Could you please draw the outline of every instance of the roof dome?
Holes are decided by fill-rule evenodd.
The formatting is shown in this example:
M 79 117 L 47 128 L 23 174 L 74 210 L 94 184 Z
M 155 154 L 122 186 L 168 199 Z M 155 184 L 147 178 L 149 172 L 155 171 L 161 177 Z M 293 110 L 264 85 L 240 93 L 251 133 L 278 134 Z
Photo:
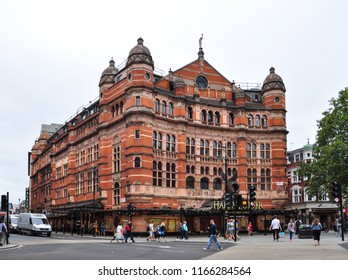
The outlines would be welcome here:
M 263 93 L 270 90 L 279 89 L 285 92 L 286 91 L 285 86 L 282 79 L 279 75 L 275 73 L 275 68 L 273 67 L 270 68 L 270 73 L 265 79 L 263 83 L 262 90 Z
M 129 53 L 129 54 L 126 66 L 128 66 L 134 63 L 144 63 L 148 64 L 153 67 L 154 67 L 154 63 L 152 59 L 152 57 L 150 51 L 147 47 L 143 45 L 144 40 L 141 38 L 140 38 L 137 40 L 138 44 L 134 47 L 133 47 Z
M 115 79 L 114 78 L 116 74 L 117 74 L 119 70 L 115 67 L 115 62 L 112 57 L 111 60 L 109 62 L 109 66 L 103 71 L 100 79 L 99 86 L 101 86 L 104 84 L 113 84 Z
M 304 150 L 309 151 L 313 149 L 313 145 L 308 143 L 309 144 L 304 145 L 303 148 Z
M 234 98 L 244 97 L 245 96 L 245 92 L 239 85 L 238 87 L 234 85 L 232 86 L 232 90 L 234 93 Z
M 102 76 L 110 75 L 114 75 L 119 71 L 115 66 L 115 62 L 112 57 L 111 60 L 109 62 L 109 66 L 103 71 L 101 76 L 104 77 Z
M 179 76 L 175 79 L 174 84 L 174 88 L 181 87 L 185 87 L 185 83 L 183 78 L 180 76 Z

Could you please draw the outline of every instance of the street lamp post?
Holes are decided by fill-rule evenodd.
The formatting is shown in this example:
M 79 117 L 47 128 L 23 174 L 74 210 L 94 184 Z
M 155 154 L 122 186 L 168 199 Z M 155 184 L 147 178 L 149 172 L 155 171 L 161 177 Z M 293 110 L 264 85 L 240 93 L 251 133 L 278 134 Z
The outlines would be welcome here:
M 96 225 L 94 224 L 95 222 L 95 192 L 96 188 L 95 187 L 96 171 L 96 166 L 93 165 L 92 167 L 93 185 L 93 213 L 92 217 L 93 229 L 93 237 L 97 236 L 96 235 Z

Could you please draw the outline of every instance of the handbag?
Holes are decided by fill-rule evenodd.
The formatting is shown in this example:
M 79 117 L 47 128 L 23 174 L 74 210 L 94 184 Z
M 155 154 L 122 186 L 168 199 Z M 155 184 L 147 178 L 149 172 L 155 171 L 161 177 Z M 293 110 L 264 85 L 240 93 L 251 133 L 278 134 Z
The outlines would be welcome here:
M 284 231 L 280 231 L 279 233 L 279 237 L 283 238 L 285 236 L 285 232 Z

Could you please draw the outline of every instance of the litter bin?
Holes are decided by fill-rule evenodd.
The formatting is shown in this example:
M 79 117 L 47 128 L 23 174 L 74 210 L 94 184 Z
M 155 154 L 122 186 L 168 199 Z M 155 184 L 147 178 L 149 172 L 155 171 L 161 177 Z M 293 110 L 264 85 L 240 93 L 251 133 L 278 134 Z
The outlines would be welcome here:
M 310 224 L 301 224 L 299 227 L 299 231 L 298 238 L 313 238 L 313 234 L 312 227 Z

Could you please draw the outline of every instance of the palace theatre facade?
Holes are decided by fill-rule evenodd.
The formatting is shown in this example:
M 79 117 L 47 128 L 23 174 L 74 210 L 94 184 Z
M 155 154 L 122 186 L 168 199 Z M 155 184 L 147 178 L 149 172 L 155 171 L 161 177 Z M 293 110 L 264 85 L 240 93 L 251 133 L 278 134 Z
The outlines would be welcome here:
M 171 71 L 166 75 L 157 75 L 150 50 L 144 45 L 143 39 L 139 38 L 135 47 L 131 48 L 126 64 L 117 70 L 113 59 L 101 74 L 99 98 L 81 111 L 54 131 L 42 130 L 31 151 L 30 188 L 30 210 L 34 212 L 46 211 L 55 227 L 60 228 L 79 222 L 89 224 L 94 220 L 104 223 L 110 232 L 114 226 L 132 219 L 135 232 L 144 232 L 148 221 L 165 222 L 169 231 L 175 231 L 179 220 L 187 220 L 191 232 L 206 232 L 210 218 L 214 218 L 220 228 L 224 223 L 224 218 L 231 213 L 224 211 L 223 203 L 226 186 L 232 181 L 239 184 L 239 193 L 247 200 L 249 186 L 256 186 L 256 205 L 250 212 L 248 205 L 244 210 L 234 213 L 241 222 L 242 229 L 250 219 L 255 229 L 260 230 L 267 228 L 271 215 L 277 213 L 284 222 L 289 213 L 284 212 L 283 205 L 287 203 L 286 141 L 287 137 L 285 87 L 281 77 L 271 68 L 262 85 L 254 88 L 239 87 L 219 73 L 204 57 L 203 49 L 200 41 L 197 59 L 175 71 Z

